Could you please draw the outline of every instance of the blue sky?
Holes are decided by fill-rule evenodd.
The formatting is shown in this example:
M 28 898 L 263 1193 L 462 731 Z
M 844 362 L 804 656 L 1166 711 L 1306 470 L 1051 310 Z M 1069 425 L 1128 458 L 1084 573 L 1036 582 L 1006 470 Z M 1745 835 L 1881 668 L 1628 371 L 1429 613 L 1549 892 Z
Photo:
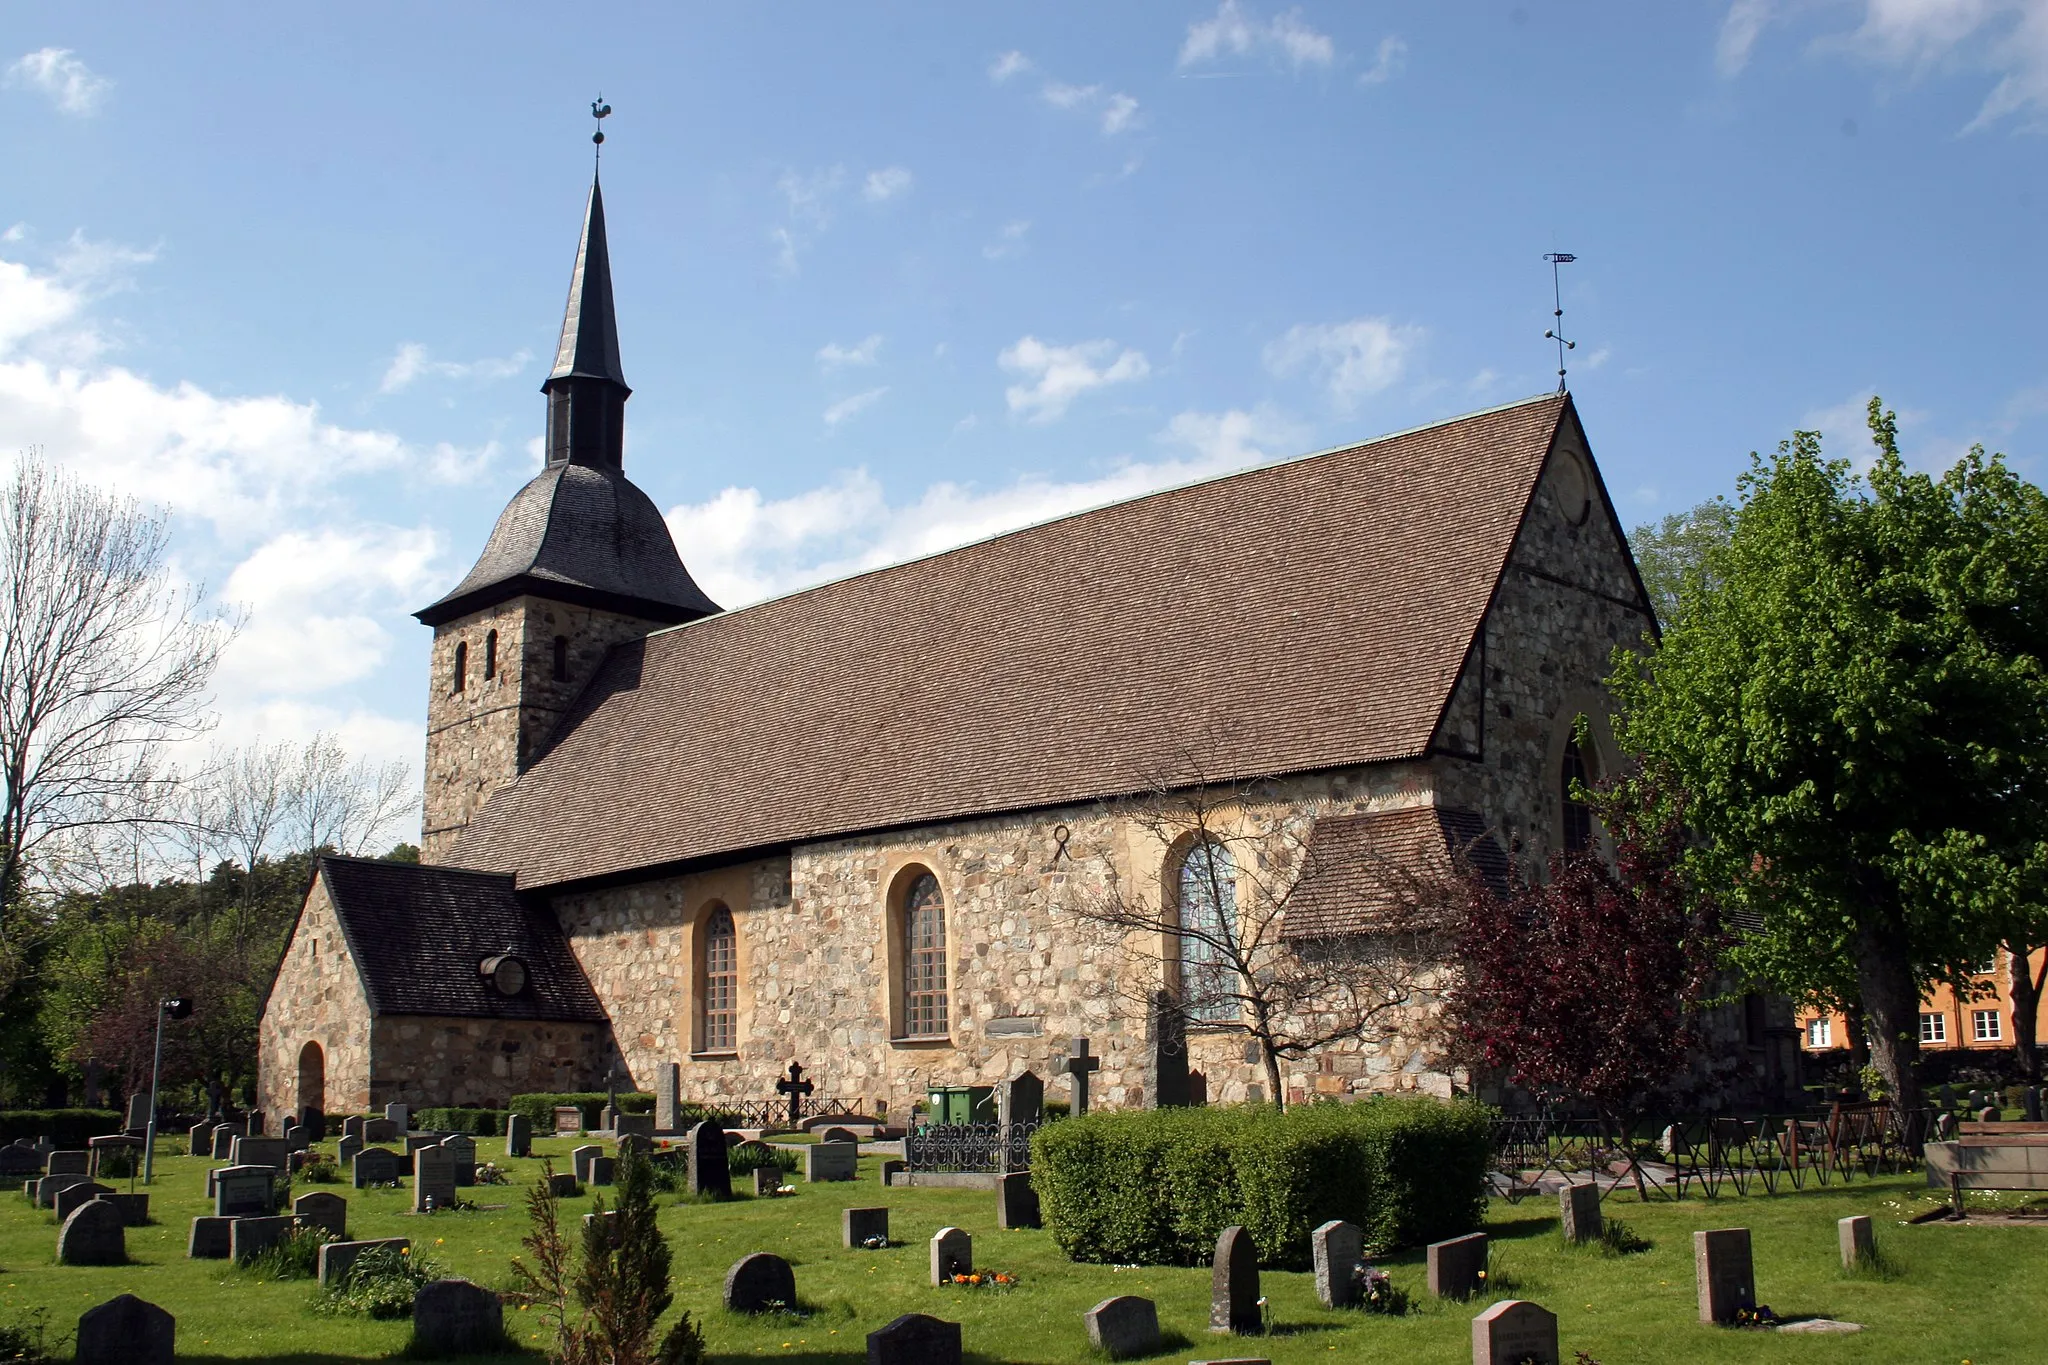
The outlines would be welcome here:
M 427 633 L 407 616 L 461 576 L 508 496 L 535 470 L 546 374 L 590 169 L 590 97 L 611 102 L 604 176 L 630 402 L 627 470 L 668 512 L 686 562 L 729 605 L 1162 484 L 1379 434 L 1544 390 L 1554 384 L 1547 249 L 1577 253 L 1563 280 L 1574 388 L 1610 486 L 1631 525 L 1731 488 L 1748 452 L 1811 425 L 1852 446 L 1869 392 L 1899 408 L 1911 450 L 1937 464 L 1981 439 L 2039 478 L 2048 422 L 2048 0 L 1752 0 L 1655 4 L 1207 4 L 217 7 L 0 5 L 0 446 L 40 446 L 84 475 L 175 510 L 181 568 L 251 614 L 220 681 L 225 739 L 337 730 L 354 749 L 418 761 Z

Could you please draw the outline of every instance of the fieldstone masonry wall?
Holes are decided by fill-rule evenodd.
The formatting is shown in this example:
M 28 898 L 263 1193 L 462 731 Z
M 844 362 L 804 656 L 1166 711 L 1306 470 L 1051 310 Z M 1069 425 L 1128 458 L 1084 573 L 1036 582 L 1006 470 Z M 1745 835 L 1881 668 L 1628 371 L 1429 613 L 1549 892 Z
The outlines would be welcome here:
M 301 1051 L 308 1042 L 317 1044 L 324 1054 L 325 1102 L 331 1113 L 367 1109 L 372 1068 L 368 1003 L 356 965 L 343 937 L 323 882 L 315 881 L 275 978 L 259 1037 L 258 1104 L 272 1114 L 298 1109 L 298 1070 Z
M 601 1089 L 607 1051 L 604 1027 L 595 1024 L 432 1016 L 380 1016 L 373 1022 L 371 1051 L 374 1080 L 365 1109 L 381 1109 L 385 1104 L 502 1106 L 513 1094 L 552 1091 L 590 1091 Z

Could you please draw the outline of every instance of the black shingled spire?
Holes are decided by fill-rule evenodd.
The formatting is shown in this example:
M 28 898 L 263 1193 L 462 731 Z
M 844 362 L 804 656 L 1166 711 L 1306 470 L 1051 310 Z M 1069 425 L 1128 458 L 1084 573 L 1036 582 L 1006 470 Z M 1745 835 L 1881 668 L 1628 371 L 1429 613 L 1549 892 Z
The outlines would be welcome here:
M 622 373 L 600 185 L 594 176 L 568 297 L 555 365 L 542 390 L 548 395 L 547 464 L 571 463 L 613 469 L 622 469 L 623 406 L 631 392 Z

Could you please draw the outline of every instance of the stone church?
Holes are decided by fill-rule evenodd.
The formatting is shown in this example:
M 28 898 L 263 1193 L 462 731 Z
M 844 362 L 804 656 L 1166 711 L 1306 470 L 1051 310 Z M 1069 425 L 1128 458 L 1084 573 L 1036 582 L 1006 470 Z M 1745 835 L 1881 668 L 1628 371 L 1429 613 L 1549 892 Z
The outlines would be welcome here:
M 1161 1079 L 1143 998 L 1209 968 L 1186 935 L 1111 932 L 1072 908 L 1107 887 L 1165 908 L 1185 903 L 1191 865 L 1226 874 L 1210 913 L 1252 913 L 1254 863 L 1132 816 L 1130 800 L 1173 773 L 1222 797 L 1217 819 L 1247 830 L 1294 818 L 1326 856 L 1280 928 L 1292 941 L 1366 932 L 1373 891 L 1344 853 L 1370 844 L 1432 867 L 1474 839 L 1533 868 L 1556 847 L 1596 836 L 1570 785 L 1615 763 L 1600 684 L 1614 652 L 1654 630 L 1652 613 L 1571 397 L 1553 394 L 1084 511 L 737 610 L 722 610 L 694 581 L 657 508 L 623 470 L 624 381 L 600 191 L 592 184 L 547 399 L 546 465 L 506 506 L 471 572 L 417 618 L 432 630 L 421 864 L 324 858 L 263 1009 L 258 1091 L 265 1108 L 502 1103 L 513 1093 L 599 1089 L 614 1067 L 646 1089 L 677 1063 L 686 1100 L 771 1098 L 777 1072 L 799 1060 L 826 1094 L 901 1115 L 933 1085 L 990 1083 L 1025 1067 L 1052 1074 L 1075 1035 L 1092 1041 L 1097 1104 L 1151 1104 Z M 1427 967 L 1387 1030 L 1285 1063 L 1290 1095 L 1466 1088 L 1435 1032 Z M 1265 1097 L 1269 1073 L 1232 1012 L 1202 1011 L 1185 1049 L 1215 1101 Z

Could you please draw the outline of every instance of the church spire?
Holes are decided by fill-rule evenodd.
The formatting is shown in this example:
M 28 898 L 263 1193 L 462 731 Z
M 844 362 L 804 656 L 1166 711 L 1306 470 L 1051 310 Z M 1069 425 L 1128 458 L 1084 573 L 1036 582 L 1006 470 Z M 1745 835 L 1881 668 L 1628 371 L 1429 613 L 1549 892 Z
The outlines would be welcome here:
M 623 380 L 600 183 L 593 176 L 554 368 L 542 389 L 548 396 L 548 464 L 571 463 L 616 469 L 622 466 L 623 406 L 631 391 Z

